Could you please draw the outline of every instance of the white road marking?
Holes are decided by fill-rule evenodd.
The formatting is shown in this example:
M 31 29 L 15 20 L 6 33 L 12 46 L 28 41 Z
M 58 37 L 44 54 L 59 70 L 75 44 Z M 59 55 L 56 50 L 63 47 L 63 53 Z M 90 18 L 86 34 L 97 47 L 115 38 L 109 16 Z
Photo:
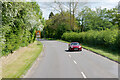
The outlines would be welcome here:
M 71 55 L 68 56 L 71 58 Z
M 84 78 L 87 78 L 83 72 L 80 73 L 82 74 Z
M 74 60 L 73 60 L 76 65 L 78 63 Z

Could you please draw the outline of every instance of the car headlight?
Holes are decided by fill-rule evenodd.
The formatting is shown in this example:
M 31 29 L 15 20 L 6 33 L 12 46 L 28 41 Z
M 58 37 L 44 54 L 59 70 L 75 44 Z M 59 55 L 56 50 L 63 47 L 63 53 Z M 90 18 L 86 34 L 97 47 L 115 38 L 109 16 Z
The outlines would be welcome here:
M 78 47 L 81 48 L 81 46 Z

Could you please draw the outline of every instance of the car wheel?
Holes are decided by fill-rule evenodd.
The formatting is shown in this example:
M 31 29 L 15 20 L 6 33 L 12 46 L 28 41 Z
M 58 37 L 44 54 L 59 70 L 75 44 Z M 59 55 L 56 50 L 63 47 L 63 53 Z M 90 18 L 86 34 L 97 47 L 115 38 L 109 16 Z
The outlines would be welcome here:
M 82 51 L 82 50 L 83 49 L 79 50 Z
M 70 51 L 70 48 L 67 50 Z
M 70 47 L 68 50 L 71 51 Z

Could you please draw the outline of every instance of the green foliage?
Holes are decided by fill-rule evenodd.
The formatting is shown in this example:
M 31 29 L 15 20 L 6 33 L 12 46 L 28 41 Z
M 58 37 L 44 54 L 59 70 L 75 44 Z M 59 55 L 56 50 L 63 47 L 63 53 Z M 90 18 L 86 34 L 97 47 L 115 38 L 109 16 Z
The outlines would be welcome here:
M 49 19 L 53 17 L 54 15 L 52 11 L 49 15 Z
M 44 29 L 42 35 L 43 33 L 42 37 L 44 34 L 44 37 L 49 38 L 53 38 L 60 39 L 63 33 L 66 32 L 72 32 L 70 31 L 79 32 L 84 32 L 88 31 L 91 32 L 86 34 L 82 33 L 83 35 L 79 34 L 85 38 L 85 40 L 83 42 L 87 41 L 91 43 L 94 42 L 100 44 L 98 45 L 103 45 L 105 40 L 109 39 L 109 35 L 108 37 L 104 39 L 104 36 L 107 35 L 107 32 L 104 34 L 96 31 L 99 31 L 111 29 L 118 29 L 120 18 L 119 19 L 120 14 L 117 14 L 118 9 L 116 8 L 109 9 L 103 8 L 105 9 L 97 8 L 94 10 L 92 10 L 92 9 L 88 7 L 84 7 L 80 12 L 78 10 L 78 14 L 77 17 L 74 17 L 74 21 L 72 18 L 70 22 L 70 12 L 66 11 L 67 12 L 58 13 L 54 15 L 52 12 L 50 13 L 49 18 L 50 19 L 46 20 L 46 25 Z M 99 34 L 101 35 L 99 36 L 96 35 L 98 34 L 94 34 L 93 36 L 93 32 L 90 30 L 94 30 Z M 96 37 L 97 37 L 99 42 L 96 41 Z M 91 38 L 90 36 L 94 37 L 92 38 L 94 39 L 90 40 Z M 103 39 L 102 41 L 99 39 Z M 95 39 L 94 40 L 94 41 L 91 40 Z M 110 42 L 106 43 L 107 44 Z M 72 13 L 71 15 L 73 15 Z M 74 27 L 73 25 L 74 23 Z M 112 34 L 111 36 L 113 36 Z M 111 43 L 112 45 L 112 42 Z
M 42 13 L 39 6 L 36 2 L 2 2 L 2 24 L 3 28 L 0 28 L 0 30 L 2 30 L 3 43 L 2 44 L 2 55 L 5 55 L 11 52 L 11 53 L 15 50 L 22 46 L 26 46 L 30 43 L 31 43 L 35 41 L 35 31 L 37 27 L 43 23 L 43 25 L 44 23 L 45 25 L 44 20 L 42 17 Z
M 77 41 L 81 43 L 84 43 L 90 45 L 96 45 L 109 48 L 113 50 L 119 50 L 118 45 L 119 40 L 118 39 L 118 29 L 112 29 L 114 30 L 111 29 L 107 29 L 109 30 L 98 31 L 90 30 L 90 31 L 78 33 L 72 32 L 71 33 L 67 32 L 62 35 L 62 39 L 68 41 Z
M 44 37 L 51 38 L 55 38 L 60 39 L 63 33 L 67 31 L 71 31 L 72 30 L 70 24 L 70 16 L 69 12 L 63 12 L 58 14 L 57 14 L 53 16 L 53 13 L 50 13 L 51 18 L 48 19 L 50 20 L 46 20 L 46 26 L 44 28 L 44 32 L 43 30 L 44 36 Z M 74 21 L 75 22 L 74 25 L 74 30 L 77 26 L 77 23 Z M 74 22 L 72 21 L 71 21 L 72 23 Z
M 99 30 L 104 30 L 117 27 L 119 25 L 117 24 L 119 20 L 118 21 L 119 17 L 118 17 L 120 14 L 117 14 L 118 9 L 117 8 L 113 8 L 108 10 L 106 8 L 102 9 L 100 8 L 96 8 L 96 10 L 92 10 L 92 9 L 88 7 L 85 7 L 81 10 L 83 11 L 80 11 L 77 17 L 77 20 L 79 24 L 78 23 L 79 28 L 80 26 L 81 32 L 84 31 L 92 30 L 96 30 L 101 31 Z

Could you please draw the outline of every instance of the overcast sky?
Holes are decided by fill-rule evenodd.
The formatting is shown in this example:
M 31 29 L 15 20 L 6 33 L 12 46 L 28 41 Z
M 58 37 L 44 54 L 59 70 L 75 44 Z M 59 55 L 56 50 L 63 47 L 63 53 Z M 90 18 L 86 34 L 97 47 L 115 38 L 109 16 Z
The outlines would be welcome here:
M 87 6 L 93 9 L 101 7 L 102 9 L 105 8 L 110 9 L 116 7 L 114 6 L 118 6 L 118 3 L 120 0 L 80 0 L 78 1 L 82 4 L 83 3 L 87 3 L 84 5 L 79 6 L 80 9 L 84 7 L 85 6 Z M 52 11 L 54 14 L 57 13 L 56 11 L 51 8 L 50 9 L 50 5 L 55 1 L 53 0 L 35 0 L 40 6 L 41 9 L 43 13 L 43 17 L 46 19 L 48 19 L 50 12 Z M 57 0 L 56 1 L 68 2 L 71 0 Z

